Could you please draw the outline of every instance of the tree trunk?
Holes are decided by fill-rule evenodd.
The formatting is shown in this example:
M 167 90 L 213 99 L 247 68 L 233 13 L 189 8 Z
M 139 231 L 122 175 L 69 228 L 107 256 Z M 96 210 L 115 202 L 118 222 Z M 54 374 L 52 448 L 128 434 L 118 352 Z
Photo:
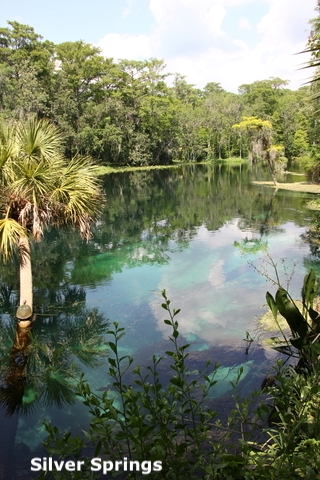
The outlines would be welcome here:
M 276 177 L 274 171 L 274 162 L 270 157 L 270 152 L 267 152 L 267 165 L 271 176 L 275 187 L 279 186 L 278 185 Z
M 20 263 L 20 305 L 29 305 L 33 310 L 33 302 L 32 279 L 32 273 L 30 251 L 30 245 L 28 237 L 20 237 L 19 241 Z M 26 327 L 31 324 L 31 319 L 26 321 L 20 321 L 20 327 Z

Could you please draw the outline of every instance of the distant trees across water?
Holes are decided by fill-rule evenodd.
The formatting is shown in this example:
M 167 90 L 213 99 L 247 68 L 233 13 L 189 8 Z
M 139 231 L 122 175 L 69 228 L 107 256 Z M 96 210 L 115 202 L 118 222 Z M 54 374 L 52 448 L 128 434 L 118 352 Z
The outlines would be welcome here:
M 238 94 L 225 91 L 219 83 L 210 82 L 202 90 L 188 83 L 184 77 L 176 73 L 172 86 L 168 86 L 164 61 L 153 58 L 145 61 L 121 60 L 117 62 L 103 56 L 98 48 L 82 41 L 66 42 L 56 45 L 35 32 L 32 27 L 10 20 L 7 27 L 0 28 L 0 117 L 6 120 L 22 120 L 31 116 L 49 119 L 57 125 L 63 133 L 66 156 L 70 158 L 77 153 L 92 156 L 103 165 L 158 165 L 169 164 L 173 161 L 195 162 L 234 157 L 246 158 L 252 154 L 252 130 L 232 128 L 242 122 L 245 117 L 256 117 L 262 121 L 270 123 L 272 137 L 269 143 L 282 148 L 283 156 L 290 160 L 309 154 L 317 145 L 318 114 L 311 101 L 311 86 L 304 86 L 295 92 L 288 88 L 288 81 L 278 78 L 270 78 L 239 86 Z

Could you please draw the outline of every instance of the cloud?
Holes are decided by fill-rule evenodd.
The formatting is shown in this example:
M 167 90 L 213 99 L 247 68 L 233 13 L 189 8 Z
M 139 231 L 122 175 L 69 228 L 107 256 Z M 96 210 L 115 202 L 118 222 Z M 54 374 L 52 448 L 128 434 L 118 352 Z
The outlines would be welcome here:
M 150 42 L 150 38 L 146 35 L 135 35 L 110 33 L 106 35 L 99 41 L 97 45 L 102 51 L 103 55 L 109 58 L 113 58 L 116 60 L 122 59 L 137 60 L 141 60 L 152 57 L 153 54 Z
M 134 2 L 136 0 L 127 0 L 124 8 L 121 13 L 123 17 L 126 17 L 130 15 L 132 11 Z
M 206 16 L 206 19 L 208 23 L 210 30 L 216 38 L 217 37 L 225 34 L 221 27 L 222 23 L 223 20 L 226 14 L 226 10 L 224 6 L 220 3 L 213 5 Z
M 241 18 L 239 22 L 239 27 L 242 29 L 251 29 L 251 26 L 249 20 L 246 18 Z
M 262 18 L 257 27 L 258 32 L 263 36 L 263 41 L 275 47 L 279 48 L 283 42 L 287 45 L 293 45 L 300 44 L 302 48 L 306 41 L 310 29 L 308 26 L 308 22 L 312 13 L 313 8 L 316 3 L 312 0 L 304 0 L 303 8 L 301 8 L 301 0 L 268 0 L 270 7 L 268 13 Z
M 274 76 L 278 76 L 292 81 L 289 88 L 298 88 L 309 74 L 303 71 L 298 71 L 299 64 L 307 60 L 301 56 L 293 55 L 303 49 L 310 29 L 307 21 L 315 15 L 315 0 L 304 0 L 302 9 L 300 0 L 215 0 L 160 0 L 149 0 L 149 8 L 154 20 L 154 26 L 150 35 L 108 34 L 98 43 L 106 56 L 116 58 L 140 59 L 153 57 L 166 60 L 167 71 L 180 73 L 186 77 L 187 81 L 202 88 L 210 81 L 220 82 L 224 89 L 236 92 L 239 85 Z M 127 9 L 135 9 L 136 2 L 128 0 Z

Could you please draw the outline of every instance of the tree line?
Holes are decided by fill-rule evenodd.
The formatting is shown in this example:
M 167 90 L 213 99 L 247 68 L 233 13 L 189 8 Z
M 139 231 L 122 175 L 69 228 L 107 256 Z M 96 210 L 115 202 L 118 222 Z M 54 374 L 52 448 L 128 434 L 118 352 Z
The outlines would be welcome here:
M 144 61 L 122 60 L 116 62 L 110 58 L 105 58 L 97 47 L 82 41 L 66 42 L 58 44 L 45 40 L 30 26 L 9 20 L 7 27 L 0 28 L 0 118 L 11 121 L 24 120 L 31 116 L 49 119 L 63 132 L 66 157 L 70 158 L 76 154 L 90 155 L 104 165 L 155 165 L 168 164 L 173 161 L 195 162 L 232 157 L 247 157 L 253 154 L 253 130 L 257 121 L 270 122 L 268 148 L 276 146 L 283 156 L 290 160 L 306 155 L 316 148 L 317 121 L 309 86 L 303 86 L 295 91 L 288 89 L 288 81 L 274 77 L 239 86 L 238 94 L 225 91 L 219 83 L 211 82 L 201 89 L 189 84 L 183 76 L 175 74 L 171 87 L 167 82 L 169 74 L 164 73 L 165 61 L 153 58 Z M 253 129 L 245 125 L 241 128 L 235 128 L 248 120 L 253 122 Z

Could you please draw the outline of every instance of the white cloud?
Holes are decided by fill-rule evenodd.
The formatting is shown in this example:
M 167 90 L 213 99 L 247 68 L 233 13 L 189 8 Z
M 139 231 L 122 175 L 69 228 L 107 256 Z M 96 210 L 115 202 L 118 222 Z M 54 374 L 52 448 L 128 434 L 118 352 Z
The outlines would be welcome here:
M 303 47 L 307 38 L 309 29 L 308 22 L 313 13 L 315 4 L 314 0 L 304 0 L 302 9 L 301 0 L 268 0 L 270 7 L 269 12 L 262 18 L 257 27 L 258 31 L 263 37 L 263 41 L 279 48 L 283 42 L 290 45 L 295 45 L 299 44 Z
M 304 0 L 303 5 L 300 0 L 209 0 L 149 0 L 149 7 L 155 22 L 154 29 L 150 35 L 108 34 L 98 43 L 107 57 L 138 59 L 154 57 L 165 60 L 167 71 L 179 73 L 186 76 L 188 82 L 202 87 L 210 81 L 217 81 L 227 90 L 236 91 L 239 85 L 274 76 L 278 76 L 292 81 L 290 88 L 298 88 L 309 74 L 304 71 L 298 71 L 299 64 L 306 60 L 303 56 L 293 55 L 303 49 L 309 33 L 308 20 L 314 16 L 315 0 Z M 247 8 L 245 15 L 239 15 L 240 7 L 249 3 L 254 14 L 251 18 Z M 128 0 L 126 8 L 134 8 L 133 0 Z M 259 22 L 254 25 L 252 18 L 258 18 L 261 11 Z M 228 22 L 233 25 L 238 25 L 238 29 L 228 27 Z M 267 5 L 269 11 L 263 15 Z M 249 39 L 248 30 L 251 26 Z
M 214 36 L 217 37 L 225 34 L 221 27 L 222 23 L 223 20 L 226 14 L 226 10 L 224 6 L 220 3 L 217 3 L 211 7 L 207 15 L 206 16 L 206 20 L 208 21 L 209 27 Z
M 239 27 L 242 29 L 251 29 L 251 26 L 249 20 L 246 18 L 241 18 L 239 22 Z
M 141 60 L 153 56 L 152 49 L 150 43 L 150 38 L 146 35 L 134 35 L 124 34 L 124 35 L 112 33 L 106 35 L 99 41 L 97 45 L 102 51 L 105 56 L 116 60 L 120 59 Z
M 122 15 L 123 17 L 127 17 L 132 11 L 133 6 L 134 2 L 134 0 L 127 0 L 124 9 L 122 11 Z

